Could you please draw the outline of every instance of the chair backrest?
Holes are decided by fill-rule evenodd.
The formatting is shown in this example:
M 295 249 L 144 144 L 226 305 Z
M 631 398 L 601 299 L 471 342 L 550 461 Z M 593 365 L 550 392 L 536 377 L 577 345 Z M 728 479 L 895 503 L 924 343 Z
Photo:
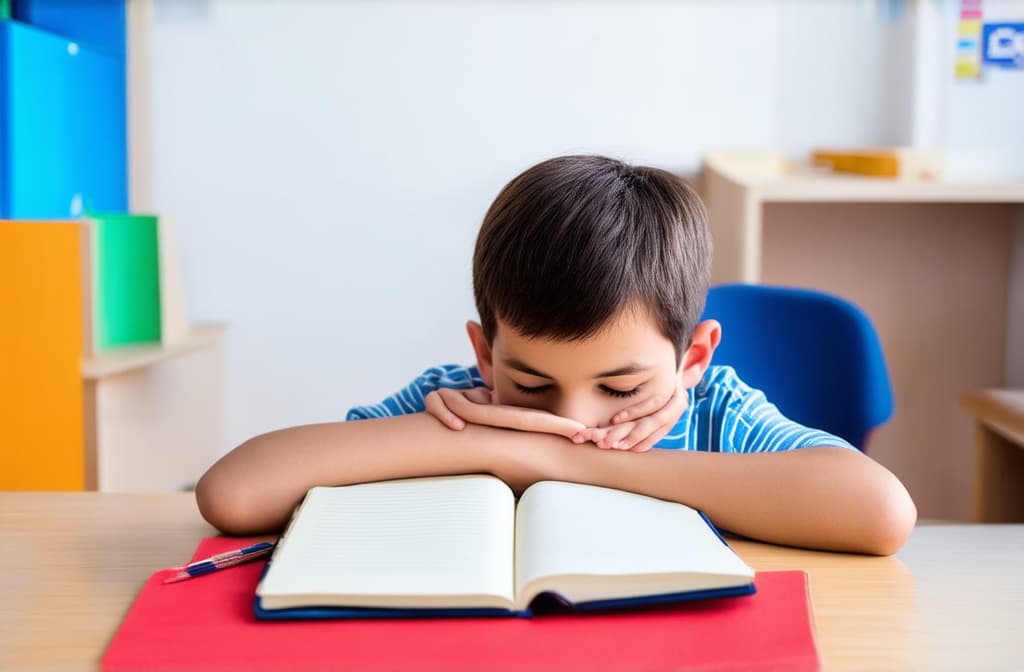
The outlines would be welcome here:
M 879 338 L 869 319 L 857 306 L 841 298 L 815 290 L 759 285 L 730 284 L 710 288 L 703 318 L 718 320 L 722 325 L 722 339 L 712 363 L 732 365 L 742 380 L 761 391 L 790 419 L 840 436 L 863 451 L 868 433 L 891 418 L 893 410 L 892 390 Z

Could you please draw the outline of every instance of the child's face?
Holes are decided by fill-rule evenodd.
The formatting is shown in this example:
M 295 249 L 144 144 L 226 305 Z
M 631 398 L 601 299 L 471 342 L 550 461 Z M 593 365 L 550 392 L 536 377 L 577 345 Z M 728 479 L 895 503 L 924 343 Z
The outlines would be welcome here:
M 625 310 L 614 319 L 602 331 L 586 340 L 576 341 L 558 341 L 541 338 L 527 339 L 499 320 L 493 344 L 488 348 L 479 324 L 472 322 L 467 326 L 484 380 L 496 393 L 497 403 L 540 409 L 593 426 L 606 426 L 617 412 L 656 395 L 671 395 L 679 379 L 687 387 L 697 383 L 708 362 L 693 368 L 693 345 L 684 356 L 681 366 L 677 369 L 673 344 L 662 335 L 644 311 Z M 710 359 L 711 344 L 706 359 Z

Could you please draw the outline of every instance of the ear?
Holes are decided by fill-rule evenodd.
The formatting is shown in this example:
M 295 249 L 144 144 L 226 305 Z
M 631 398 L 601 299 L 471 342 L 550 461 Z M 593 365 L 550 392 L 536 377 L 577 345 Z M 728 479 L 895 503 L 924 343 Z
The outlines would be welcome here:
M 476 356 L 477 364 L 478 368 L 485 383 L 490 389 L 494 390 L 493 363 L 491 348 L 485 337 L 480 323 L 473 321 L 468 321 L 466 325 L 467 333 Z
M 685 389 L 692 388 L 699 382 L 710 365 L 713 353 L 721 338 L 721 326 L 716 320 L 705 320 L 696 326 L 690 345 L 683 354 L 679 372 Z

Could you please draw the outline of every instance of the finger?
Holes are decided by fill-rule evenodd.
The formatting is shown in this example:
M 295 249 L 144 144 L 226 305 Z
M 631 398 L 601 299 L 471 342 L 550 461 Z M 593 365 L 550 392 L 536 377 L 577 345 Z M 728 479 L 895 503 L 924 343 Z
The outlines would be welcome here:
M 458 395 L 448 400 L 452 411 L 459 417 L 469 422 L 519 430 L 556 434 L 570 439 L 576 434 L 587 428 L 583 423 L 543 411 L 503 405 L 491 405 L 475 404 Z
M 627 432 L 632 426 L 632 422 L 628 425 L 612 425 L 600 427 L 591 427 L 582 433 L 585 441 L 591 441 L 598 447 L 604 449 L 610 449 L 614 448 L 613 444 L 615 440 L 612 435 L 613 432 Z
M 485 388 L 473 388 L 461 389 L 441 388 L 436 391 L 441 397 L 450 411 L 465 419 L 463 414 L 455 410 L 460 404 L 463 406 L 477 406 L 490 404 L 490 392 Z
M 587 427 L 587 428 L 577 432 L 570 436 L 573 444 L 585 444 L 589 442 L 596 442 L 597 439 L 604 435 L 604 431 L 594 427 Z
M 425 398 L 425 408 L 426 412 L 440 420 L 444 425 L 453 430 L 463 430 L 466 423 L 448 408 L 440 393 L 436 390 L 429 393 Z
M 648 415 L 664 407 L 670 399 L 670 395 L 655 395 L 633 406 L 627 408 L 615 414 L 611 420 L 611 424 L 617 424 Z
M 613 444 L 620 438 L 628 434 L 634 423 L 619 425 L 611 425 L 597 428 L 593 428 L 595 436 L 593 438 L 595 444 L 602 448 L 614 448 Z
M 677 389 L 677 391 L 663 407 L 658 411 L 650 416 L 660 424 L 671 424 L 677 421 L 688 406 L 689 400 L 689 395 L 687 391 L 682 389 Z
M 456 399 L 467 399 L 472 403 L 479 404 L 484 397 L 480 395 L 480 393 L 474 390 L 478 388 L 456 389 L 452 388 L 439 388 L 430 394 L 437 393 L 450 408 Z
M 474 388 L 458 390 L 464 397 L 478 404 L 492 404 L 492 398 L 491 389 L 484 387 L 476 387 Z
M 674 425 L 662 425 L 654 430 L 649 436 L 645 438 L 630 449 L 635 452 L 643 452 L 653 447 L 670 432 Z
M 634 421 L 616 425 L 610 429 L 604 441 L 610 449 L 622 449 L 621 441 L 634 432 L 640 421 Z
M 663 409 L 638 421 L 634 431 L 628 436 L 620 440 L 620 448 L 642 452 L 636 448 L 643 442 L 646 450 L 653 446 L 671 431 L 675 424 L 688 406 L 689 396 L 685 390 L 680 389 Z M 646 441 L 649 437 L 652 441 Z
M 507 416 L 509 420 L 509 426 L 520 430 L 555 434 L 570 438 L 587 427 L 583 423 L 548 412 L 537 410 L 498 405 L 490 408 L 497 409 L 502 416 Z
M 580 443 L 592 442 L 599 447 L 604 448 L 605 446 L 599 444 L 607 432 L 607 430 L 603 428 L 587 428 L 573 437 L 573 442 Z M 578 436 L 581 440 L 577 441 Z
M 645 439 L 629 450 L 631 452 L 645 452 L 653 448 L 660 439 L 653 435 Z
M 663 424 L 651 415 L 636 422 L 630 432 L 618 441 L 618 448 L 624 450 L 629 450 L 662 428 Z
M 653 447 L 666 436 L 667 436 L 675 425 L 673 424 L 666 424 L 650 428 L 645 428 L 644 431 L 638 433 L 637 438 L 628 437 L 623 441 L 624 448 L 636 452 L 643 452 Z
M 603 427 L 588 427 L 570 436 L 573 444 L 583 444 L 592 443 L 596 446 L 599 441 L 603 437 L 607 430 Z

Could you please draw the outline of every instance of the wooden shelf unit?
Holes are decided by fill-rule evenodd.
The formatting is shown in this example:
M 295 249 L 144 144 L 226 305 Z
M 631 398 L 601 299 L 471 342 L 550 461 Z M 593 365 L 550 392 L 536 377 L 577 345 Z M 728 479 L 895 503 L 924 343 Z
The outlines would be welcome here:
M 753 282 L 815 288 L 851 299 L 869 314 L 881 338 L 895 389 L 895 418 L 869 438 L 869 453 L 896 473 L 907 484 L 923 516 L 964 520 L 972 518 L 972 427 L 957 401 L 968 390 L 1005 386 L 1014 347 L 1010 324 L 1021 324 L 1022 301 L 1011 299 L 1010 270 L 1024 261 L 1013 257 L 1015 236 L 1024 235 L 1024 181 L 980 182 L 912 182 L 893 179 L 824 174 L 795 165 L 774 154 L 715 154 L 707 157 L 700 181 L 715 241 L 712 282 Z

